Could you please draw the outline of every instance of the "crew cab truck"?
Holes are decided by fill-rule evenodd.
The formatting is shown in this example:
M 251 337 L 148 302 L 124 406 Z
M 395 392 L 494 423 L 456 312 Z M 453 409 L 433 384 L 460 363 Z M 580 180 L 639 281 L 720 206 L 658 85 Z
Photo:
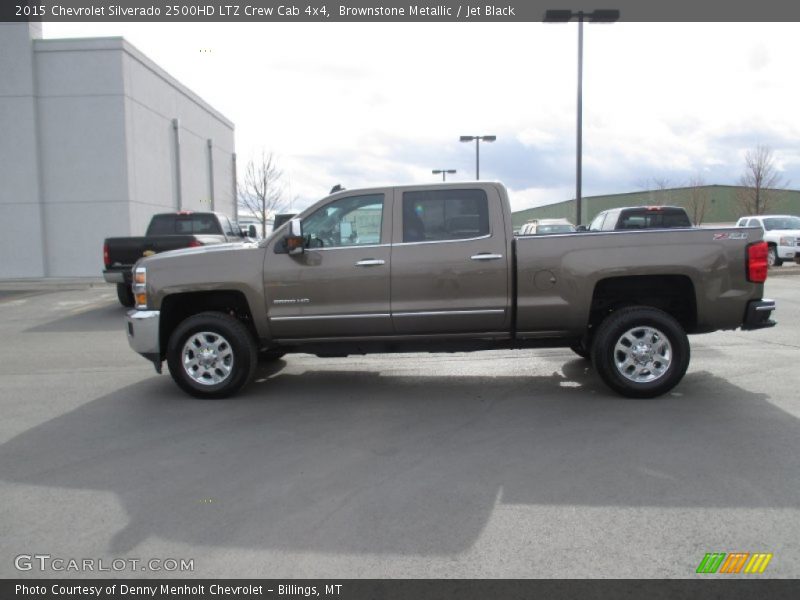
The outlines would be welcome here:
M 564 346 L 591 358 L 604 383 L 622 395 L 647 398 L 670 391 L 682 378 L 691 358 L 687 335 L 725 329 L 771 327 L 775 302 L 761 298 L 767 271 L 766 248 L 758 228 L 648 230 L 514 237 L 507 191 L 500 183 L 476 182 L 348 190 L 327 196 L 257 244 L 187 249 L 141 259 L 134 268 L 136 308 L 127 314 L 127 336 L 133 349 L 153 362 L 159 373 L 164 359 L 176 384 L 193 396 L 219 398 L 233 394 L 251 379 L 260 356 L 270 360 L 294 351 L 329 357 L 382 352 L 438 352 Z
M 785 260 L 794 260 L 800 264 L 800 217 L 789 215 L 756 215 L 741 217 L 737 222 L 737 227 L 760 227 L 764 231 L 763 238 L 768 246 L 768 266 L 773 267 L 780 267 Z
M 126 307 L 133 307 L 134 301 L 131 287 L 132 279 L 132 266 L 141 257 L 176 249 L 242 241 L 247 234 L 225 215 L 214 212 L 202 212 L 180 211 L 179 212 L 157 214 L 152 217 L 144 237 L 114 237 L 105 239 L 103 249 L 104 269 L 103 274 L 105 281 L 116 284 L 119 302 Z

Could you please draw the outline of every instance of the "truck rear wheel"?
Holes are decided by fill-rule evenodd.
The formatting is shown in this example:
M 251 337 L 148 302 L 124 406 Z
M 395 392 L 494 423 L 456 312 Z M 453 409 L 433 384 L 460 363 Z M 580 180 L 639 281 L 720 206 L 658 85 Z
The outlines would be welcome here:
M 257 363 L 257 347 L 253 335 L 240 321 L 229 315 L 218 312 L 204 312 L 188 318 L 178 325 L 168 340 L 167 361 L 170 374 L 179 387 L 192 396 L 199 398 L 225 398 L 234 394 L 252 379 Z
M 118 299 L 121 305 L 124 307 L 130 308 L 133 307 L 135 302 L 133 293 L 130 285 L 123 283 L 117 283 L 116 287 Z
M 687 335 L 680 324 L 669 314 L 654 308 L 639 306 L 622 309 L 613 313 L 603 321 L 597 331 L 592 350 L 592 360 L 599 375 L 608 386 L 622 395 L 635 398 L 650 398 L 666 393 L 679 383 L 687 370 L 690 358 L 690 347 Z

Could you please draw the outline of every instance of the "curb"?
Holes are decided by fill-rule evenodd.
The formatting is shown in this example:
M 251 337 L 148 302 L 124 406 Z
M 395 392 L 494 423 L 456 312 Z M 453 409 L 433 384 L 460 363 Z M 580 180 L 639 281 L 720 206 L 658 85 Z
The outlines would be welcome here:
M 107 283 L 101 278 L 87 278 L 41 278 L 19 279 L 10 279 L 0 280 L 0 290 L 5 291 L 36 291 L 59 290 L 82 290 L 97 287 L 103 287 L 112 285 Z

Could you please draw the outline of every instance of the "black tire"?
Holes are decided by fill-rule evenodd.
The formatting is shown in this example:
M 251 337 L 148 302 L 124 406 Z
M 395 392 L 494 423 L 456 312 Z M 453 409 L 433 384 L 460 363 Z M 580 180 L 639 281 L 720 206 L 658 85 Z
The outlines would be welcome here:
M 783 264 L 783 260 L 778 257 L 777 252 L 777 247 L 770 245 L 768 248 L 768 256 L 767 261 L 769 267 L 781 267 Z
M 590 360 L 591 356 L 591 353 L 589 349 L 588 350 L 582 341 L 577 343 L 570 346 L 570 348 L 575 354 L 584 359 Z
M 686 333 L 680 324 L 670 315 L 658 309 L 640 306 L 635 306 L 618 310 L 607 317 L 598 328 L 592 348 L 592 359 L 596 370 L 604 382 L 613 390 L 625 396 L 635 398 L 650 398 L 664 394 L 674 388 L 684 376 L 690 362 L 690 346 Z M 625 348 L 631 347 L 630 355 L 626 350 L 617 350 L 618 341 Z M 634 340 L 637 346 L 641 343 L 640 350 L 633 346 Z
M 166 356 L 170 374 L 179 387 L 187 393 L 198 398 L 226 398 L 236 393 L 251 380 L 255 373 L 258 352 L 254 337 L 244 324 L 230 315 L 218 312 L 203 312 L 188 318 L 179 324 L 169 338 Z M 199 362 L 205 358 L 209 364 L 195 364 L 196 369 L 184 366 L 184 350 L 193 336 L 202 341 L 209 347 L 195 345 L 199 350 L 211 352 L 211 356 L 203 357 L 189 349 L 192 359 Z M 216 351 L 209 349 L 215 344 L 220 344 Z
M 130 308 L 134 306 L 135 302 L 134 296 L 130 285 L 123 283 L 117 283 L 116 287 L 118 299 L 121 305 L 124 307 Z

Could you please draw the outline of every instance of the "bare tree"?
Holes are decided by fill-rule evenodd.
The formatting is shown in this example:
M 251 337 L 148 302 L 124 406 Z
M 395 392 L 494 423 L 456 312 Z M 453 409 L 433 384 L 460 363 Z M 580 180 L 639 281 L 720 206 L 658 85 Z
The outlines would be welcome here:
M 653 205 L 660 205 L 671 202 L 672 198 L 672 194 L 670 190 L 671 185 L 671 181 L 668 177 L 660 176 L 652 176 L 640 179 L 635 184 L 644 191 L 649 192 L 649 203 Z
M 740 189 L 736 191 L 740 207 L 744 214 L 758 215 L 766 213 L 770 203 L 775 195 L 776 189 L 785 187 L 788 183 L 781 175 L 777 169 L 774 154 L 771 148 L 759 144 L 754 150 L 747 151 L 745 158 L 746 169 L 739 181 Z
M 663 177 L 653 177 L 651 178 L 654 185 L 654 190 L 660 192 L 652 195 L 654 205 L 672 204 L 672 194 L 670 190 L 671 186 L 671 182 L 669 178 L 661 176 Z
M 261 222 L 261 237 L 266 237 L 266 224 L 269 217 L 275 213 L 280 211 L 286 203 L 284 192 L 283 173 L 278 167 L 276 157 L 272 152 L 266 153 L 262 150 L 260 157 L 249 161 L 245 171 L 244 179 L 239 188 L 239 205 L 253 213 Z
M 710 199 L 710 192 L 703 177 L 699 174 L 690 178 L 687 183 L 688 188 L 687 208 L 694 225 L 699 226 L 704 220 Z

